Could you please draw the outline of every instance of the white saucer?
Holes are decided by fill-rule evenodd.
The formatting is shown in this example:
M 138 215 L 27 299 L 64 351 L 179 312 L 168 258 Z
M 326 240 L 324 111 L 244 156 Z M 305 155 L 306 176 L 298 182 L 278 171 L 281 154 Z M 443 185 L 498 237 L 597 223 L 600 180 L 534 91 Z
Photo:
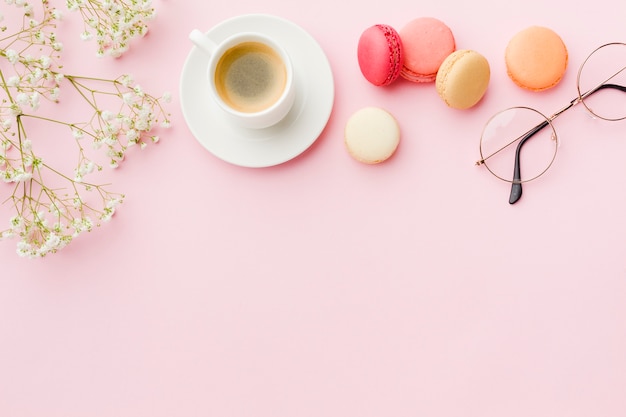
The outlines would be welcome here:
M 256 31 L 276 38 L 290 54 L 294 68 L 296 87 L 296 102 L 287 117 L 276 125 L 263 129 L 247 129 L 235 125 L 225 119 L 217 106 L 207 93 L 209 88 L 206 72 L 209 57 L 199 49 L 193 46 L 183 67 L 180 86 L 180 93 L 182 112 L 192 133 L 203 146 L 218 158 L 236 165 L 248 167 L 267 167 L 283 163 L 299 155 L 311 146 L 319 136 L 328 122 L 334 102 L 334 85 L 332 72 L 327 58 L 317 41 L 300 27 L 291 22 L 271 15 L 253 14 L 232 18 L 217 25 L 208 32 L 212 39 L 219 41 L 239 32 Z

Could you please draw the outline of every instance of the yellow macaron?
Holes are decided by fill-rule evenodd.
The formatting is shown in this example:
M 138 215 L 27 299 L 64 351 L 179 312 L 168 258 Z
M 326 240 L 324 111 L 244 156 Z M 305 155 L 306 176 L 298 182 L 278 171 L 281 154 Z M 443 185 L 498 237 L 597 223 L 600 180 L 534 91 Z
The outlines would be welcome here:
M 436 90 L 443 101 L 450 107 L 457 109 L 467 109 L 478 103 L 484 95 L 487 89 L 490 78 L 490 67 L 487 59 L 482 55 L 475 51 L 466 49 L 456 51 L 449 55 L 440 66 L 436 79 Z

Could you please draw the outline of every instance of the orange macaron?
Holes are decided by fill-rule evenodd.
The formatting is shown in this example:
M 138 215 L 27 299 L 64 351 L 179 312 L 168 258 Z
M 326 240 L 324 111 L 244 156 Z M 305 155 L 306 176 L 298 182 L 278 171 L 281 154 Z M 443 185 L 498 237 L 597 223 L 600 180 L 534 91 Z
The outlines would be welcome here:
M 517 33 L 508 43 L 505 53 L 505 60 L 508 75 L 514 83 L 523 88 L 533 91 L 542 91 L 554 87 L 562 78 L 568 65 L 568 51 L 560 36 L 549 28 L 538 26 L 531 26 Z

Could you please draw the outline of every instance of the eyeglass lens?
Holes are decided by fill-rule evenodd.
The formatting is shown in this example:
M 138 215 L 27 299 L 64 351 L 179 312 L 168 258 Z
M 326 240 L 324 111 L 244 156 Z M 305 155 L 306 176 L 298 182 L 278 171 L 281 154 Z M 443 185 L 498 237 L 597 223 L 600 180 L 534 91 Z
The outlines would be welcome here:
M 626 44 L 620 43 L 611 43 L 598 48 L 589 56 L 580 68 L 578 76 L 578 86 L 579 94 L 583 99 L 583 104 L 596 117 L 607 120 L 621 120 L 626 118 Z
M 493 116 L 485 126 L 481 139 L 480 150 L 485 165 L 490 172 L 501 179 L 510 182 L 526 182 L 538 177 L 548 169 L 554 160 L 558 146 L 556 133 L 550 121 L 542 114 L 534 109 L 523 107 L 513 107 L 500 112 Z M 518 172 L 515 171 L 513 162 L 519 160 Z

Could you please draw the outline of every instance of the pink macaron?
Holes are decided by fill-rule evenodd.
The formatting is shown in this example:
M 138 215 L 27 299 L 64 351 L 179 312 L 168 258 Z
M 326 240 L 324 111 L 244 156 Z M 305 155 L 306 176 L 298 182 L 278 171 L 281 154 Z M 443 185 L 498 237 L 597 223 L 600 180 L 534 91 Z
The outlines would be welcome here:
M 435 82 L 438 70 L 442 63 L 456 48 L 455 39 L 451 30 L 446 24 L 436 18 L 428 17 L 421 17 L 411 21 L 402 28 L 399 33 L 402 40 L 405 55 L 401 76 L 406 79 L 413 82 Z
M 359 66 L 365 78 L 371 83 L 377 86 L 383 86 L 388 85 L 398 78 L 402 69 L 404 60 L 404 54 L 401 39 L 397 31 L 390 26 L 381 24 L 377 24 L 366 29 L 362 34 L 359 40 L 357 53 Z

